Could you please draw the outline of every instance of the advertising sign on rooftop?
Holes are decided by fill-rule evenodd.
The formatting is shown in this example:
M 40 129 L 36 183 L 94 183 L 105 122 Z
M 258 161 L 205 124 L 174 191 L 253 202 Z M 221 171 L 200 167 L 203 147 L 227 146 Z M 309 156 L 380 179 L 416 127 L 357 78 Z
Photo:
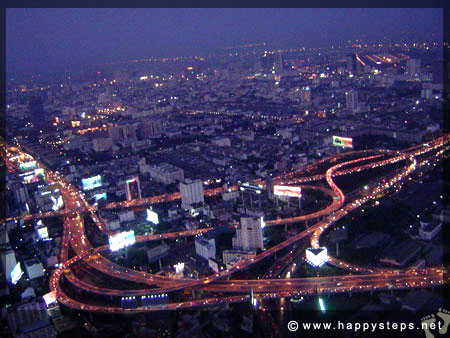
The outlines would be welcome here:
M 56 296 L 54 292 L 53 291 L 43 295 L 43 297 L 44 301 L 47 307 L 51 304 L 56 302 Z
M 301 189 L 300 187 L 290 186 L 281 186 L 275 185 L 274 188 L 274 195 L 279 196 L 296 197 L 300 198 L 301 196 Z
M 37 162 L 35 161 L 31 161 L 29 162 L 21 163 L 19 166 L 21 171 L 26 171 L 28 170 L 37 168 Z
M 149 209 L 147 209 L 147 218 L 146 220 L 156 225 L 159 224 L 159 220 L 158 215 L 157 213 Z
M 134 244 L 135 242 L 135 235 L 133 230 L 129 230 L 131 231 L 126 231 L 113 235 L 109 236 L 109 240 L 110 250 L 112 251 L 116 251 L 123 248 Z
M 353 148 L 353 139 L 351 138 L 342 137 L 336 136 L 332 136 L 333 141 L 333 145 L 342 147 L 346 147 Z
M 313 266 L 317 267 L 321 267 L 323 265 L 328 261 L 328 257 L 327 248 L 325 247 L 321 247 L 319 248 L 308 248 L 306 251 L 306 258 L 307 262 Z
M 82 181 L 83 189 L 84 191 L 89 190 L 91 190 L 102 186 L 102 180 L 100 175 L 97 175 L 92 177 L 80 180 Z
M 20 262 L 18 262 L 11 272 L 10 275 L 12 284 L 16 284 L 20 279 L 24 273 L 21 268 Z

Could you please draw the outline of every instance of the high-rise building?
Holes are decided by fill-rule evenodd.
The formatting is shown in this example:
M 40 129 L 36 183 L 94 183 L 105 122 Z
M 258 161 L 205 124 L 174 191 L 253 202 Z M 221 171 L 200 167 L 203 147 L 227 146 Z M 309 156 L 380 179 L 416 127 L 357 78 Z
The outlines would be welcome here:
M 126 197 L 128 201 L 133 199 L 137 199 L 141 198 L 141 192 L 139 179 L 136 175 L 135 177 L 130 178 L 125 181 L 125 185 Z
M 96 138 L 92 140 L 92 142 L 93 148 L 95 152 L 101 152 L 109 150 L 112 147 L 113 143 L 112 138 L 108 138 Z
M 410 75 L 416 75 L 420 73 L 421 61 L 420 59 L 408 59 L 406 65 L 406 73 Z
M 13 187 L 14 189 L 14 195 L 16 202 L 21 203 L 27 203 L 29 199 L 29 196 L 27 188 L 28 187 L 18 184 Z
M 131 138 L 136 138 L 136 127 L 132 125 L 122 125 L 118 126 L 114 126 L 109 128 L 108 131 L 108 135 L 113 141 L 120 140 L 125 140 Z
M 301 102 L 303 103 L 307 103 L 311 102 L 311 91 L 309 86 L 306 86 L 301 89 Z
M 14 338 L 22 337 L 33 338 L 46 338 L 55 337 L 55 333 L 54 328 L 51 324 L 47 312 L 45 303 L 42 297 L 38 297 L 33 299 L 28 299 L 18 304 L 6 308 L 6 314 L 8 322 Z
M 15 254 L 10 244 L 7 230 L 4 227 L 0 229 L 0 249 L 1 263 L 2 271 L 5 277 L 6 281 L 10 283 L 12 282 L 11 278 L 11 274 L 12 270 L 16 267 L 17 263 L 16 259 Z
M 33 96 L 30 100 L 29 105 L 29 109 L 31 113 L 31 119 L 33 123 L 34 128 L 43 129 L 46 125 L 46 116 L 43 105 L 42 98 L 39 96 Z
M 346 107 L 354 113 L 355 112 L 357 112 L 358 108 L 358 92 L 353 89 L 347 92 L 346 93 Z
M 2 265 L 2 269 L 5 276 L 7 282 L 12 283 L 11 274 L 12 270 L 14 269 L 17 264 L 16 258 L 13 249 L 9 246 L 4 248 L 0 248 L 1 261 Z
M 274 62 L 274 54 L 272 53 L 268 53 L 267 50 L 261 58 L 260 57 L 261 66 L 263 71 L 268 71 L 272 69 Z
M 351 73 L 354 75 L 360 74 L 362 72 L 364 65 L 358 60 L 358 56 L 356 54 L 352 54 L 351 59 Z
M 200 236 L 195 239 L 195 244 L 196 254 L 202 257 L 207 260 L 210 258 L 214 259 L 216 255 L 216 251 L 215 240 L 214 238 L 205 238 L 204 236 Z
M 263 216 L 260 217 L 241 217 L 240 226 L 236 230 L 236 237 L 233 237 L 232 241 L 234 249 L 249 250 L 264 249 L 262 230 L 264 226 Z
M 273 66 L 276 72 L 279 72 L 283 70 L 283 58 L 281 52 L 280 52 L 276 54 L 275 53 Z
M 177 180 L 181 182 L 184 178 L 184 173 L 183 169 L 174 166 L 167 163 L 160 163 L 162 164 L 151 166 L 149 167 L 150 176 L 157 181 L 164 184 L 170 184 Z
M 182 204 L 182 207 L 185 208 L 196 203 L 204 203 L 203 183 L 200 179 L 194 180 L 187 179 L 180 183 L 180 188 Z
M 161 136 L 162 130 L 161 122 L 160 121 L 155 119 L 156 120 L 147 121 L 139 125 L 139 134 L 141 138 L 150 138 L 157 137 Z

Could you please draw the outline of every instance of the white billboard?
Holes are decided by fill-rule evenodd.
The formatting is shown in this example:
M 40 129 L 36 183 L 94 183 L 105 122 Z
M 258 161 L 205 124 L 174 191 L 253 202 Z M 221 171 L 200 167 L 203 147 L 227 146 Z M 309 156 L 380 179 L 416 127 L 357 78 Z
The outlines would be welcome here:
M 56 296 L 54 292 L 53 291 L 48 293 L 44 295 L 43 294 L 43 298 L 47 307 L 51 304 L 57 301 Z
M 35 161 L 30 161 L 28 162 L 27 162 L 19 164 L 21 171 L 26 171 L 28 170 L 37 168 L 37 162 Z
M 18 262 L 11 272 L 10 275 L 12 284 L 16 284 L 20 279 L 24 273 L 21 268 L 20 262 Z
M 316 267 L 320 267 L 325 264 L 328 260 L 327 248 L 325 247 L 321 247 L 319 248 L 310 248 L 306 249 L 306 259 L 308 263 Z
M 83 190 L 85 191 L 87 190 L 91 190 L 95 188 L 103 186 L 102 185 L 102 180 L 100 175 L 97 175 L 92 177 L 83 179 L 81 181 L 83 186 Z
M 48 231 L 47 227 L 42 227 L 44 228 L 38 228 L 37 231 L 39 239 L 44 240 L 44 239 L 48 239 L 49 235 L 48 237 Z
M 185 266 L 184 262 L 181 262 L 174 265 L 174 266 L 176 273 L 176 274 L 180 274 L 184 272 L 184 268 Z
M 296 197 L 300 198 L 301 196 L 301 189 L 300 187 L 290 186 L 283 186 L 275 185 L 274 188 L 274 195 L 279 196 Z
M 61 195 L 59 195 L 56 199 L 54 196 L 50 196 L 51 199 L 53 203 L 52 210 L 55 211 L 63 207 L 64 205 L 63 199 Z
M 120 249 L 131 245 L 135 243 L 135 235 L 133 230 L 129 230 L 131 231 L 126 231 L 113 235 L 109 236 L 109 240 L 110 250 L 112 251 L 116 251 Z
M 159 222 L 158 214 L 150 209 L 147 209 L 147 218 L 146 220 L 156 225 L 160 223 Z
M 219 268 L 218 264 L 215 260 L 209 259 L 208 260 L 208 264 L 211 269 L 215 272 L 217 273 L 219 272 Z

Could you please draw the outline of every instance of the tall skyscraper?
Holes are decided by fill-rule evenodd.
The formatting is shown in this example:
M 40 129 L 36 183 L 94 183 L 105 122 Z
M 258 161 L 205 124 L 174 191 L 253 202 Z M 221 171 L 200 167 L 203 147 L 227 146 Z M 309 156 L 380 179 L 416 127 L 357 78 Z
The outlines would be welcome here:
M 253 217 L 241 217 L 240 226 L 236 230 L 236 237 L 232 237 L 232 244 L 234 249 L 249 250 L 264 249 L 262 230 L 264 226 L 263 216 L 257 218 Z
M 308 86 L 301 88 L 301 102 L 303 103 L 307 103 L 311 102 L 311 91 L 309 86 Z
M 133 199 L 137 199 L 141 198 L 141 192 L 139 178 L 136 176 L 126 180 L 125 185 L 126 198 L 129 201 Z
M 185 208 L 190 205 L 197 203 L 204 203 L 204 199 L 203 184 L 200 179 L 194 180 L 186 179 L 185 181 L 180 183 L 180 188 L 182 204 L 182 207 Z
M 360 74 L 362 72 L 363 66 L 360 61 L 359 62 L 356 54 L 352 54 L 351 57 L 351 73 L 354 75 Z
M 275 54 L 274 60 L 274 64 L 273 65 L 276 72 L 279 72 L 283 70 L 283 58 L 281 52 Z
M 14 190 L 14 195 L 16 202 L 20 203 L 24 203 L 28 202 L 29 198 L 27 187 L 21 184 L 15 184 L 14 187 L 13 192 Z
M 271 69 L 272 69 L 274 62 L 274 55 L 271 53 L 264 52 L 266 53 L 260 58 L 261 66 L 262 70 L 264 71 L 268 71 Z
M 415 75 L 420 73 L 421 61 L 420 59 L 408 59 L 406 65 L 406 73 L 410 75 Z
M 15 254 L 10 244 L 7 230 L 4 227 L 0 229 L 0 253 L 2 270 L 5 277 L 6 281 L 10 283 L 12 282 L 11 277 L 11 273 L 17 264 Z
M 29 105 L 29 109 L 31 113 L 31 119 L 33 123 L 34 128 L 42 129 L 45 127 L 46 123 L 46 117 L 43 105 L 42 98 L 39 96 L 33 96 L 30 100 Z
M 357 112 L 358 108 L 358 92 L 353 89 L 347 92 L 346 93 L 346 105 L 347 109 L 351 110 L 353 113 Z

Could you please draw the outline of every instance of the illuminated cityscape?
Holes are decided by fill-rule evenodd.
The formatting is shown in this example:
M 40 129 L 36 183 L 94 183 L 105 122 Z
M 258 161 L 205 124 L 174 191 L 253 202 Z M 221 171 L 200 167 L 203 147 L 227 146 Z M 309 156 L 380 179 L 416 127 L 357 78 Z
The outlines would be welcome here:
M 444 171 L 449 157 L 450 137 L 443 116 L 448 89 L 448 44 L 442 39 L 442 9 L 315 9 L 127 9 L 7 9 L 6 128 L 1 140 L 1 157 L 6 181 L 0 227 L 2 337 L 299 337 L 330 337 L 322 328 L 305 328 L 305 323 L 335 323 L 333 337 L 362 337 L 364 325 L 397 324 L 400 330 L 389 332 L 372 329 L 370 337 L 444 337 L 450 321 L 450 308 L 444 295 L 448 282 L 446 227 L 450 216 Z M 39 49 L 23 33 L 26 28 L 38 30 Z M 410 21 L 418 16 L 431 21 L 426 30 Z M 284 17 L 277 30 L 263 18 Z M 314 25 L 321 21 L 330 38 L 324 38 Z M 19 47 L 37 59 L 31 62 L 17 51 Z M 167 25 L 179 21 L 186 25 L 176 31 Z M 341 329 L 337 322 L 354 325 Z M 293 37 L 292 29 L 304 31 Z

